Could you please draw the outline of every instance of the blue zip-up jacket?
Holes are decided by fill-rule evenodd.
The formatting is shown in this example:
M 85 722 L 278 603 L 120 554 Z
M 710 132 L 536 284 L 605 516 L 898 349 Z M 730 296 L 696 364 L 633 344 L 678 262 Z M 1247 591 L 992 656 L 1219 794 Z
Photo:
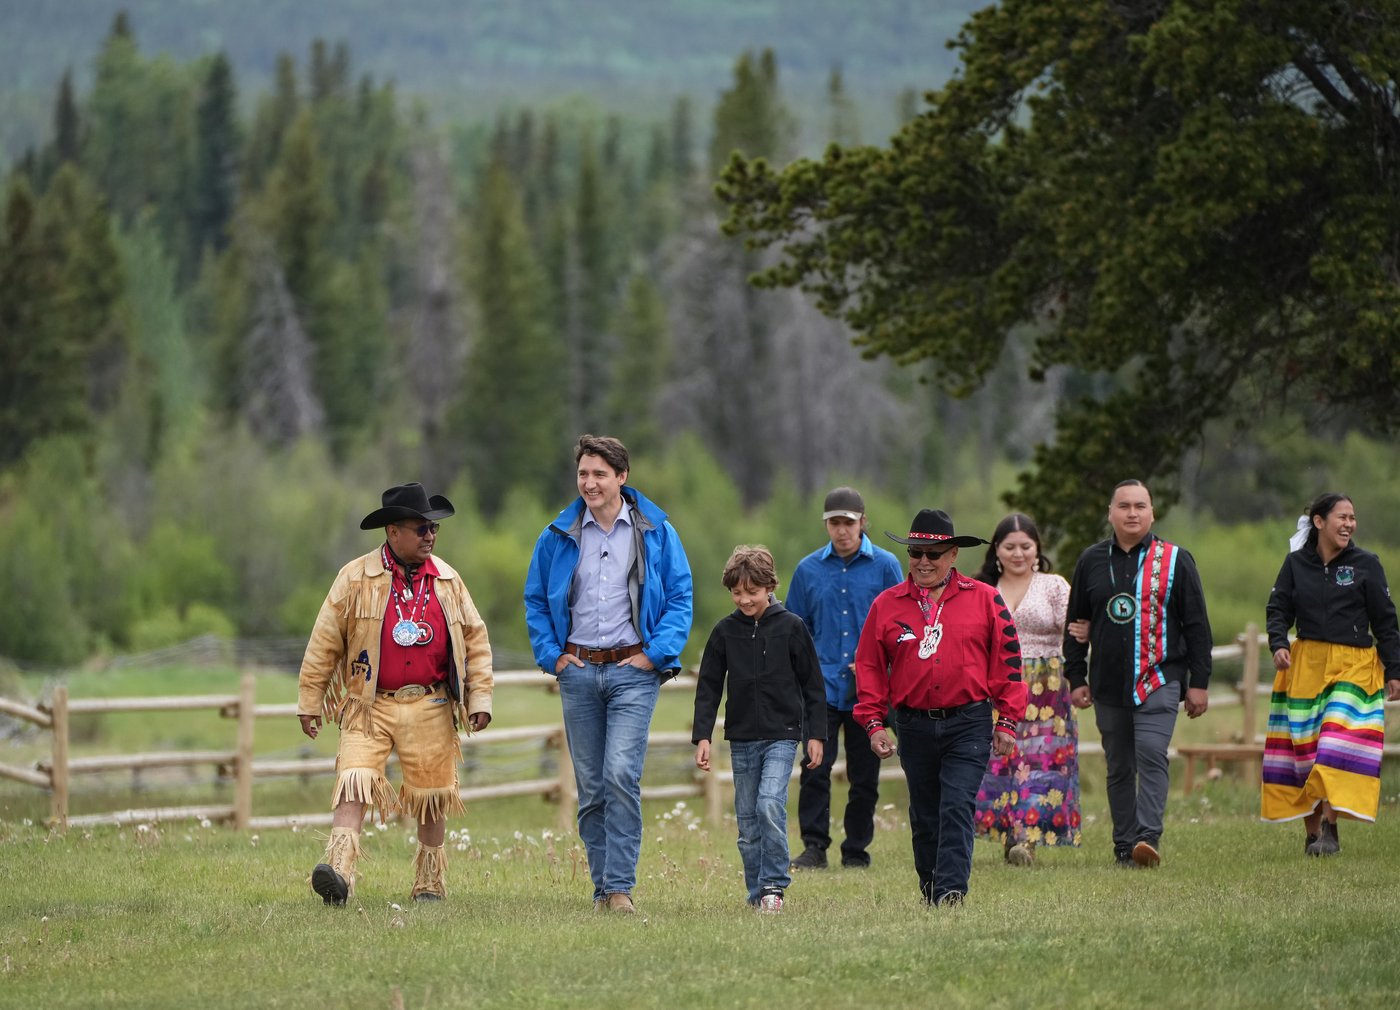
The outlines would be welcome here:
M 633 622 L 645 653 L 664 681 L 680 672 L 680 660 L 691 630 L 693 606 L 692 574 L 680 538 L 660 508 L 629 485 L 622 488 L 622 495 L 633 511 L 634 565 L 628 576 Z M 536 664 L 551 676 L 569 638 L 570 624 L 569 592 L 580 551 L 582 525 L 586 508 L 580 496 L 542 531 L 535 546 L 526 579 L 524 595 L 527 628 Z
M 826 700 L 831 707 L 844 712 L 853 711 L 857 689 L 852 666 L 864 621 L 875 598 L 886 589 L 905 580 L 898 558 L 890 552 L 873 544 L 868 535 L 862 534 L 860 549 L 849 559 L 840 558 L 830 543 L 803 558 L 794 571 L 785 604 L 787 610 L 803 619 L 815 642 L 824 680 Z

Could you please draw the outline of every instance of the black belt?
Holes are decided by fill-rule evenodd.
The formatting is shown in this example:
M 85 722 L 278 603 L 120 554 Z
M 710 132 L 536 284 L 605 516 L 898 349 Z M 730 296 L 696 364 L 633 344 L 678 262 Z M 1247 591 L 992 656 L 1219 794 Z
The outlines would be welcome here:
M 935 720 L 943 720 L 978 706 L 984 706 L 988 704 L 986 700 L 981 700 L 957 706 L 942 708 L 916 708 L 904 705 L 895 706 L 899 711 L 913 717 Z

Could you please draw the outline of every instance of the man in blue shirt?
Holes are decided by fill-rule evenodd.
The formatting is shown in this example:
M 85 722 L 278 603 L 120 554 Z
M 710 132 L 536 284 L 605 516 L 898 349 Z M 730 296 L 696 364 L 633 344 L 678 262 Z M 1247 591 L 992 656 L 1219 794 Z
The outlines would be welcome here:
M 815 642 L 824 678 L 827 703 L 827 733 L 822 764 L 813 770 L 804 766 L 800 775 L 798 811 L 804 850 L 791 864 L 794 869 L 825 869 L 829 844 L 831 776 L 841 729 L 845 731 L 847 776 L 850 788 L 844 818 L 845 839 L 841 847 L 843 867 L 867 867 L 871 861 L 867 850 L 873 836 L 881 761 L 871 749 L 866 731 L 854 721 L 855 687 L 853 663 L 864 620 L 876 595 L 903 580 L 903 571 L 895 555 L 873 544 L 865 532 L 867 522 L 862 496 L 852 487 L 836 487 L 825 497 L 823 517 L 830 543 L 803 558 L 794 572 L 784 606 L 805 621 Z
M 641 781 L 650 725 L 661 682 L 677 674 L 692 622 L 692 575 L 679 536 L 660 508 L 628 484 L 629 454 L 622 442 L 608 436 L 582 435 L 575 447 L 577 498 L 538 536 L 524 590 L 527 627 L 536 664 L 558 679 L 567 741 L 577 789 L 579 834 L 587 852 L 595 909 L 625 913 L 636 911 L 631 898 L 642 836 Z

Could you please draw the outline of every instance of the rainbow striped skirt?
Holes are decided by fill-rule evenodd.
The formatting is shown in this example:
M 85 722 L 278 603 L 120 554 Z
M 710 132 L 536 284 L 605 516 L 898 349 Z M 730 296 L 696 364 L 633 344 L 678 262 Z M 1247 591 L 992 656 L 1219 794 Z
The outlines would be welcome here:
M 1291 668 L 1275 673 L 1262 768 L 1261 817 L 1270 821 L 1285 821 L 1309 815 L 1325 799 L 1338 814 L 1373 822 L 1378 808 L 1384 729 L 1384 672 L 1375 649 L 1298 639 L 1291 644 Z

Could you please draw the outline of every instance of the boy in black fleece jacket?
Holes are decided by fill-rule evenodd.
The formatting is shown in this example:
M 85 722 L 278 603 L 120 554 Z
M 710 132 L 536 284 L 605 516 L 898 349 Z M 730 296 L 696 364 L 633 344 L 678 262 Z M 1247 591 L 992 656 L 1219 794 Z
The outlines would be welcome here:
M 821 766 L 827 709 L 822 674 L 811 636 L 803 620 L 788 612 L 772 595 L 778 584 L 772 554 L 763 546 L 736 546 L 724 570 L 722 580 L 737 608 L 717 624 L 709 637 L 700 666 L 693 721 L 696 765 L 706 772 L 711 770 L 711 739 L 719 703 L 728 676 L 725 735 L 730 745 L 735 792 L 735 809 L 749 904 L 766 913 L 781 913 L 785 888 L 790 884 L 787 814 L 788 787 L 798 745 L 805 735 L 809 769 Z

